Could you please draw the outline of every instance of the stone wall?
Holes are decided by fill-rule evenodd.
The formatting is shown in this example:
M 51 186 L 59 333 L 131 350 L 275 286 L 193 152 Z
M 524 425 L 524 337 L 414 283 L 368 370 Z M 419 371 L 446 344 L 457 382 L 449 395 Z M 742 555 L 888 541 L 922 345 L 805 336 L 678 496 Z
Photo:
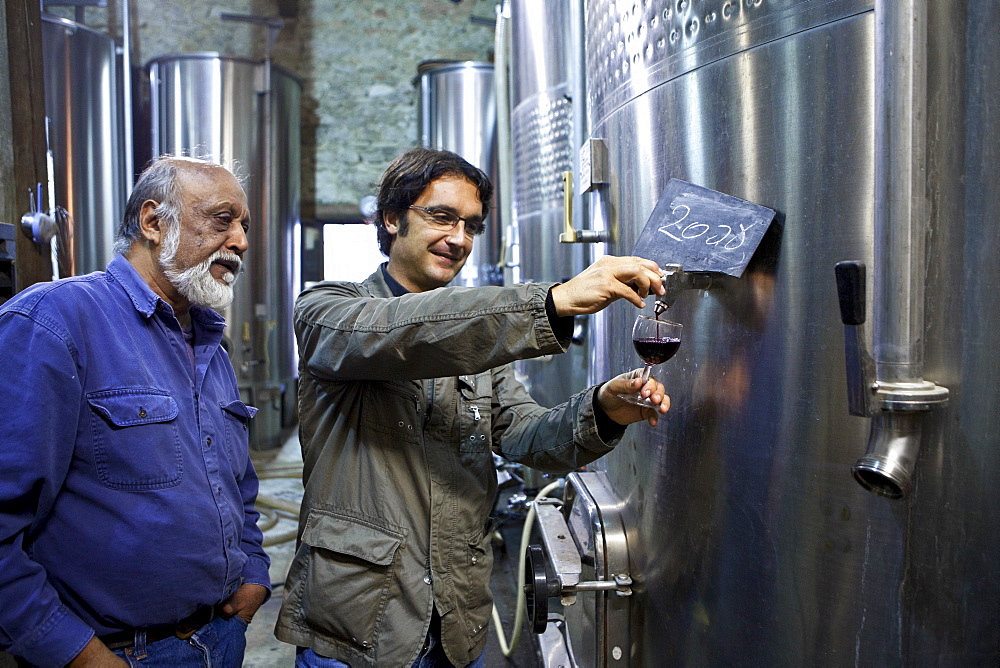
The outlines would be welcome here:
M 285 23 L 271 54 L 275 62 L 303 79 L 302 175 L 303 219 L 342 219 L 357 215 L 359 199 L 370 193 L 390 158 L 418 142 L 417 113 L 418 96 L 414 84 L 418 64 L 426 60 L 492 60 L 496 0 L 228 0 L 223 4 L 196 0 L 131 0 L 134 64 L 143 64 L 155 57 L 182 52 L 216 51 L 224 55 L 263 59 L 266 28 L 220 20 L 221 13 L 274 17 L 281 15 Z M 120 37 L 121 0 L 109 0 L 107 8 L 86 8 L 86 23 Z M 73 8 L 52 8 L 52 12 L 73 19 Z

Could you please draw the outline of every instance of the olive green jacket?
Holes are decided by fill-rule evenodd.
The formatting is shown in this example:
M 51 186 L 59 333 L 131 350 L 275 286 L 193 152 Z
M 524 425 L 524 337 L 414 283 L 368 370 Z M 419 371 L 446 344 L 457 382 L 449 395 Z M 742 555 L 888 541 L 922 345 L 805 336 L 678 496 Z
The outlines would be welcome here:
M 561 473 L 586 465 L 614 447 L 598 436 L 590 387 L 553 410 L 535 404 L 515 376 L 511 361 L 564 351 L 546 316 L 545 299 L 552 284 L 468 288 L 450 287 L 394 298 L 379 269 L 363 283 L 322 283 L 303 292 L 295 305 L 295 326 L 300 355 L 299 406 L 305 492 L 300 519 L 298 548 L 288 575 L 276 635 L 280 640 L 359 666 L 409 667 L 422 647 L 435 605 L 440 615 L 444 648 L 452 663 L 461 666 L 476 658 L 485 648 L 492 606 L 489 582 L 492 563 L 490 515 L 498 483 L 491 451 L 548 472 Z

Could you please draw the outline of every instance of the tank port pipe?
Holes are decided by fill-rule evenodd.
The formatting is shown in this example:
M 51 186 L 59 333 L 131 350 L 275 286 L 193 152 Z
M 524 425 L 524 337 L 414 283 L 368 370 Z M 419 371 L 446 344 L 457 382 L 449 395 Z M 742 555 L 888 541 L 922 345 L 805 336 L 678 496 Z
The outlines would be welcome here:
M 873 361 L 863 349 L 864 275 L 845 282 L 838 265 L 838 287 L 847 342 L 850 412 L 873 417 L 866 455 L 857 461 L 852 470 L 855 479 L 870 492 L 893 499 L 908 496 L 921 439 L 923 414 L 947 404 L 949 390 L 923 379 L 924 294 L 925 272 L 927 137 L 927 0 L 876 0 L 875 117 L 874 257 L 875 261 Z
M 852 475 L 863 487 L 874 494 L 892 499 L 905 498 L 912 490 L 913 472 L 921 441 L 923 414 L 948 402 L 948 389 L 922 379 L 906 382 L 881 381 L 877 379 L 876 364 L 869 353 L 865 342 L 866 298 L 865 264 L 858 262 L 840 262 L 835 267 L 842 322 L 845 328 L 845 354 L 849 413 L 853 415 L 872 418 L 871 430 L 865 455 L 852 466 Z
M 852 469 L 855 479 L 867 490 L 878 495 L 892 499 L 905 498 L 911 492 L 914 466 L 919 451 L 922 428 L 922 416 L 917 413 L 882 411 L 872 422 L 869 442 L 866 454 L 856 462 Z

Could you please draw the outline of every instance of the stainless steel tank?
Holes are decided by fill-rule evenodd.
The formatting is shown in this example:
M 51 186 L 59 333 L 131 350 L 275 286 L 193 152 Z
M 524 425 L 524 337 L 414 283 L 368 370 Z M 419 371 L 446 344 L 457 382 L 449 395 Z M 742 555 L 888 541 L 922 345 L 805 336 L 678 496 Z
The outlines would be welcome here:
M 579 44 L 568 30 L 580 13 L 573 14 L 570 3 L 554 1 L 516 0 L 511 7 L 511 40 L 518 47 L 511 52 L 511 67 L 512 219 L 510 223 L 516 242 L 519 280 L 525 282 L 566 281 L 585 268 L 589 249 L 583 245 L 559 243 L 559 235 L 572 208 L 564 205 L 564 172 L 576 172 L 577 148 L 582 141 L 586 122 L 581 78 L 574 78 L 580 69 L 574 55 L 580 53 Z M 586 319 L 580 317 L 581 332 L 566 354 L 516 362 L 516 369 L 534 399 L 544 406 L 555 406 L 586 386 L 588 353 L 583 344 Z
M 152 154 L 183 154 L 215 160 L 232 169 L 242 180 L 250 202 L 251 218 L 244 276 L 237 285 L 234 302 L 226 314 L 227 323 L 226 340 L 241 390 L 251 404 L 260 409 L 252 424 L 251 445 L 259 449 L 280 446 L 281 428 L 294 422 L 294 401 L 297 370 L 290 310 L 300 285 L 296 240 L 299 223 L 300 187 L 300 81 L 288 72 L 267 63 L 220 56 L 213 52 L 164 56 L 148 62 Z
M 65 208 L 73 217 L 72 237 L 59 240 L 72 248 L 66 255 L 70 265 L 61 267 L 65 275 L 82 274 L 104 269 L 113 256 L 113 234 L 122 217 L 128 192 L 121 61 L 116 42 L 107 35 L 67 19 L 42 15 L 43 58 L 48 136 L 55 205 Z
M 576 661 L 585 666 L 997 665 L 1000 660 L 1000 583 L 995 566 L 1000 560 L 1000 431 L 995 407 L 1000 401 L 1000 370 L 991 341 L 1000 324 L 1000 279 L 992 267 L 999 239 L 1000 192 L 993 169 L 1000 155 L 1000 108 L 995 81 L 1000 45 L 990 30 L 1000 22 L 1000 5 L 990 2 L 917 3 L 917 19 L 898 24 L 927 46 L 907 65 L 918 68 L 912 80 L 876 87 L 894 53 L 876 24 L 893 12 L 868 0 L 710 0 L 646 1 L 586 0 L 589 133 L 607 145 L 609 184 L 592 194 L 592 224 L 612 235 L 602 252 L 628 254 L 670 177 L 683 179 L 773 208 L 779 214 L 742 278 L 717 277 L 709 290 L 687 290 L 670 309 L 670 318 L 685 324 L 685 339 L 677 356 L 659 368 L 673 404 L 658 428 L 634 424 L 614 451 L 596 463 L 594 503 L 580 477 L 569 525 L 585 558 L 582 579 L 618 575 L 621 594 L 581 592 L 565 612 Z M 848 414 L 844 343 L 833 265 L 846 260 L 865 262 L 877 280 L 865 290 L 877 338 L 892 312 L 915 337 L 923 374 L 951 391 L 947 405 L 923 413 L 911 493 L 898 501 L 869 493 L 850 474 L 869 441 L 870 420 Z M 629 334 L 636 309 L 618 303 L 594 319 L 591 381 L 599 381 L 639 364 Z M 885 121 L 876 93 L 891 106 L 912 87 L 915 114 L 903 114 L 913 145 L 926 146 L 926 161 L 899 171 L 876 169 Z M 893 304 L 884 269 L 920 246 L 907 278 L 920 286 L 922 316 Z M 912 194 L 917 225 L 909 231 L 878 212 L 884 197 L 908 202 Z M 592 507 L 614 508 L 624 526 L 609 541 L 597 531 Z M 612 542 L 619 558 L 627 543 L 627 572 L 606 570 Z M 873 342 L 885 354 L 892 341 Z M 900 165 L 917 154 L 899 152 Z
M 488 174 L 498 191 L 504 186 L 498 179 L 496 147 L 496 110 L 493 67 L 490 63 L 472 62 L 427 61 L 419 65 L 417 80 L 420 98 L 418 113 L 421 146 L 453 151 Z M 502 222 L 495 200 L 487 221 L 487 232 L 474 243 L 472 255 L 452 284 L 467 286 L 498 285 L 503 283 L 503 272 L 500 266 L 502 242 Z

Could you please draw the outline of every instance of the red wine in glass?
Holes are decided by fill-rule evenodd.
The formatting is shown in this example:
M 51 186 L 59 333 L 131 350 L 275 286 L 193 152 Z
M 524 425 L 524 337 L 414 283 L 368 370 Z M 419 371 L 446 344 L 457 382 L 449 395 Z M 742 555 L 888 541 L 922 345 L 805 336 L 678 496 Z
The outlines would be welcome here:
M 648 381 L 652 366 L 665 362 L 674 356 L 678 350 L 681 342 L 683 328 L 681 324 L 644 315 L 638 315 L 633 326 L 632 338 L 635 349 L 645 364 L 641 378 L 642 386 Z M 634 404 L 648 407 L 652 405 L 648 398 L 641 397 L 641 391 L 629 394 L 618 394 L 619 398 Z
M 680 339 L 671 337 L 641 337 L 633 339 L 633 344 L 637 352 L 647 365 L 654 365 L 664 363 L 675 355 L 679 348 L 680 344 Z

